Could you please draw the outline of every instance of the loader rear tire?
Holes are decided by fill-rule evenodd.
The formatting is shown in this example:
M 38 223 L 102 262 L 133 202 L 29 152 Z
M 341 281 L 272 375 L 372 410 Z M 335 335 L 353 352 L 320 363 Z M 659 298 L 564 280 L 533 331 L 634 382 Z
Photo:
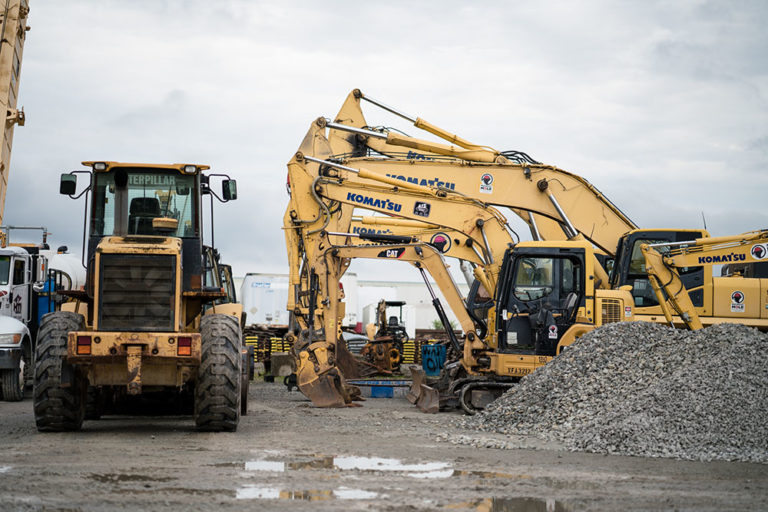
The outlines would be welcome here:
M 195 420 L 198 431 L 236 431 L 240 419 L 241 397 L 241 374 L 242 356 L 240 351 L 241 343 L 241 333 L 239 324 L 234 317 L 220 314 L 203 315 L 200 328 L 202 349 L 200 366 L 195 391 Z
M 42 432 L 51 432 L 79 430 L 84 420 L 87 380 L 77 369 L 66 363 L 68 332 L 82 330 L 84 323 L 83 316 L 70 312 L 55 312 L 44 315 L 38 333 L 34 379 L 34 411 L 37 429 Z

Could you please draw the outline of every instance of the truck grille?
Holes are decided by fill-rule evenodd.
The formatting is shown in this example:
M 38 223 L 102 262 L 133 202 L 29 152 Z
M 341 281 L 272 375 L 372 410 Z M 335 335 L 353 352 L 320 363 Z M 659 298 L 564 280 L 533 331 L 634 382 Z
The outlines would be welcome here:
M 622 301 L 618 299 L 602 299 L 602 324 L 613 323 L 621 321 Z
M 170 255 L 102 254 L 100 258 L 101 264 L 98 304 L 98 329 L 102 331 L 174 331 L 175 292 L 174 287 L 176 281 L 174 256 Z

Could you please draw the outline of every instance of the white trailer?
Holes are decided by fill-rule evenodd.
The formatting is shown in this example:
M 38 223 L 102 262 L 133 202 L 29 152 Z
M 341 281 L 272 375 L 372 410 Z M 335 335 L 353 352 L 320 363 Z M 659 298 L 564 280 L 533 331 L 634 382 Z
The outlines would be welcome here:
M 286 309 L 288 298 L 288 275 L 272 273 L 247 273 L 241 285 L 239 297 L 246 316 L 246 325 L 284 326 L 289 325 L 289 313 Z M 358 321 L 358 291 L 356 274 L 349 273 L 344 276 L 341 281 L 345 293 L 346 313 L 343 325 L 354 326 Z

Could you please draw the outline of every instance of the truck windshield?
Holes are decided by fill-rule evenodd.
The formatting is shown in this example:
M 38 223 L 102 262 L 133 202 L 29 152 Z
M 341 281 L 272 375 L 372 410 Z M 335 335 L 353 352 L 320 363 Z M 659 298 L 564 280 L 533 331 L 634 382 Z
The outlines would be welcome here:
M 0 285 L 7 285 L 9 281 L 10 265 L 10 256 L 0 256 Z
M 104 236 L 120 234 L 120 224 L 125 222 L 124 233 L 130 235 L 157 235 L 183 237 L 195 237 L 195 214 L 196 204 L 194 192 L 195 177 L 167 171 L 136 169 L 127 169 L 128 180 L 126 190 L 118 191 L 115 182 L 115 171 L 95 174 L 93 195 L 94 193 L 91 228 L 91 235 Z M 159 231 L 152 222 L 157 218 L 169 218 L 177 221 L 176 227 Z M 126 193 L 120 211 L 116 211 L 118 202 L 116 196 L 120 193 Z

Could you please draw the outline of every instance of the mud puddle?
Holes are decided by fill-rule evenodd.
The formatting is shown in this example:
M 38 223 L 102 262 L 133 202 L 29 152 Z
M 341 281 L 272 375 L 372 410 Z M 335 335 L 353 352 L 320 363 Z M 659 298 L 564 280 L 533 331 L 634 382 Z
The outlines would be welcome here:
M 444 508 L 450 510 L 468 510 L 480 512 L 572 512 L 574 509 L 559 501 L 552 499 L 544 499 L 528 497 L 515 497 L 513 498 L 491 498 L 469 502 L 458 503 L 445 506 Z

